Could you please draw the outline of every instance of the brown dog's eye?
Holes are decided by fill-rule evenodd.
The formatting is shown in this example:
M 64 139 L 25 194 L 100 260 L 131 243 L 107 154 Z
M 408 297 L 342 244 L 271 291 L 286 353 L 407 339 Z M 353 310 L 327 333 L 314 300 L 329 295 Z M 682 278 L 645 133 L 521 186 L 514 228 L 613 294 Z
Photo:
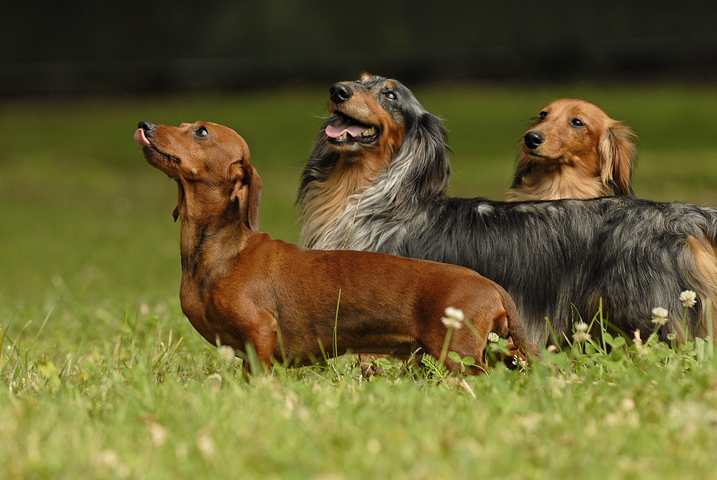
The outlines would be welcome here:
M 208 130 L 206 129 L 207 128 L 203 126 L 198 128 L 195 131 L 195 135 L 199 138 L 206 138 L 208 135 Z
M 576 127 L 574 128 L 584 127 L 585 125 L 583 121 L 578 118 L 572 118 L 570 121 L 571 126 Z
M 538 113 L 540 114 L 538 115 L 540 120 L 544 120 L 548 115 L 548 112 L 546 111 L 542 111 Z

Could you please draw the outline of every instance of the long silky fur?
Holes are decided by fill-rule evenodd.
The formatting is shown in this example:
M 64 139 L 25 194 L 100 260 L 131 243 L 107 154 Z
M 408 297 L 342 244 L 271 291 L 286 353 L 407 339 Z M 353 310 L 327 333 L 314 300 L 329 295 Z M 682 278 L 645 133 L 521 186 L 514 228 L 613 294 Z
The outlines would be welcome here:
M 579 320 L 590 321 L 601 303 L 610 325 L 626 333 L 639 329 L 645 334 L 655 327 L 650 321 L 652 308 L 659 306 L 669 309 L 671 322 L 660 331 L 662 337 L 677 329 L 674 323 L 684 310 L 679 301 L 680 292 L 689 288 L 699 293 L 699 303 L 688 312 L 687 322 L 691 333 L 703 332 L 704 299 L 717 300 L 717 294 L 687 246 L 690 236 L 712 246 L 717 245 L 717 210 L 679 203 L 662 203 L 625 197 L 576 200 L 506 202 L 448 197 L 445 192 L 450 174 L 445 131 L 440 120 L 423 109 L 414 98 L 406 100 L 407 135 L 403 144 L 387 168 L 367 187 L 349 196 L 339 214 L 320 226 L 315 225 L 303 241 L 308 248 L 370 250 L 461 265 L 471 268 L 502 285 L 514 298 L 532 341 L 543 344 L 548 338 L 547 318 L 557 335 L 570 334 L 572 323 Z M 316 183 L 328 178 L 335 161 L 329 148 L 320 139 L 305 169 L 298 196 L 304 223 L 311 222 L 312 212 L 306 210 L 307 200 L 315 193 Z

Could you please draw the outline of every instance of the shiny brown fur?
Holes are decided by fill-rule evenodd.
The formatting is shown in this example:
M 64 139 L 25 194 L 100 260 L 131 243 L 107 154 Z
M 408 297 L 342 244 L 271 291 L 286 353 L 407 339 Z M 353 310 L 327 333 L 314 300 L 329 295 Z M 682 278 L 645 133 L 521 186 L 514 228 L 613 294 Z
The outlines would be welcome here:
M 574 99 L 559 99 L 542 108 L 540 115 L 526 133 L 535 132 L 544 137 L 544 143 L 533 149 L 523 143 L 519 154 L 517 167 L 511 188 L 506 197 L 512 201 L 537 200 L 553 200 L 569 198 L 584 199 L 617 195 L 632 195 L 631 177 L 637 151 L 634 144 L 635 135 L 628 127 L 610 117 L 598 107 L 586 101 Z M 576 127 L 570 123 L 575 117 L 585 125 Z
M 258 230 L 257 216 L 261 179 L 250 161 L 249 148 L 241 136 L 229 128 L 205 122 L 177 126 L 153 126 L 139 129 L 135 135 L 149 163 L 177 181 L 180 189 L 181 251 L 182 264 L 181 305 L 186 316 L 207 342 L 225 344 L 243 352 L 251 344 L 262 364 L 269 365 L 275 358 L 296 365 L 347 351 L 408 356 L 418 348 L 438 357 L 447 331 L 441 320 L 447 306 L 459 307 L 472 327 L 455 330 L 449 350 L 473 357 L 479 363 L 472 373 L 483 371 L 488 334 L 492 331 L 509 338 L 519 352 L 533 353 L 536 348 L 527 341 L 512 299 L 501 287 L 467 268 L 372 253 L 348 251 L 309 251 L 271 238 Z M 203 128 L 208 135 L 198 136 Z M 453 370 L 458 366 L 447 361 Z

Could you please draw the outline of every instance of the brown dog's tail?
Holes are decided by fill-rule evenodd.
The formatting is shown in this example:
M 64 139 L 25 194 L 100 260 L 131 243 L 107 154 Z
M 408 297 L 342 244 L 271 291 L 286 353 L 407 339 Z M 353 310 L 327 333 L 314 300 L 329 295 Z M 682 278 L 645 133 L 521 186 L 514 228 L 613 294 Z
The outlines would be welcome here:
M 498 290 L 501 295 L 504 307 L 507 313 L 508 329 L 509 337 L 518 353 L 524 360 L 531 359 L 536 359 L 540 358 L 540 350 L 537 345 L 530 341 L 528 337 L 527 332 L 520 318 L 517 307 L 512 298 L 505 289 L 497 285 Z

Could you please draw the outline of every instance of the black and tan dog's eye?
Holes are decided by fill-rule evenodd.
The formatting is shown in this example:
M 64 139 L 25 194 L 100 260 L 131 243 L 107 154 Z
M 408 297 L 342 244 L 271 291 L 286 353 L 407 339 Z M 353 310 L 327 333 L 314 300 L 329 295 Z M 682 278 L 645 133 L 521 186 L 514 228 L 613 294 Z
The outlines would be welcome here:
M 396 92 L 392 90 L 385 90 L 383 93 L 384 96 L 390 101 L 396 101 L 398 97 L 397 96 Z
M 538 116 L 540 120 L 543 120 L 548 116 L 548 112 L 546 111 L 543 111 L 539 112 Z
M 574 128 L 584 127 L 585 125 L 583 121 L 576 117 L 577 118 L 572 118 L 570 121 L 571 126 L 576 127 Z
M 208 131 L 206 127 L 202 126 L 195 130 L 195 136 L 199 138 L 206 138 L 208 135 Z

